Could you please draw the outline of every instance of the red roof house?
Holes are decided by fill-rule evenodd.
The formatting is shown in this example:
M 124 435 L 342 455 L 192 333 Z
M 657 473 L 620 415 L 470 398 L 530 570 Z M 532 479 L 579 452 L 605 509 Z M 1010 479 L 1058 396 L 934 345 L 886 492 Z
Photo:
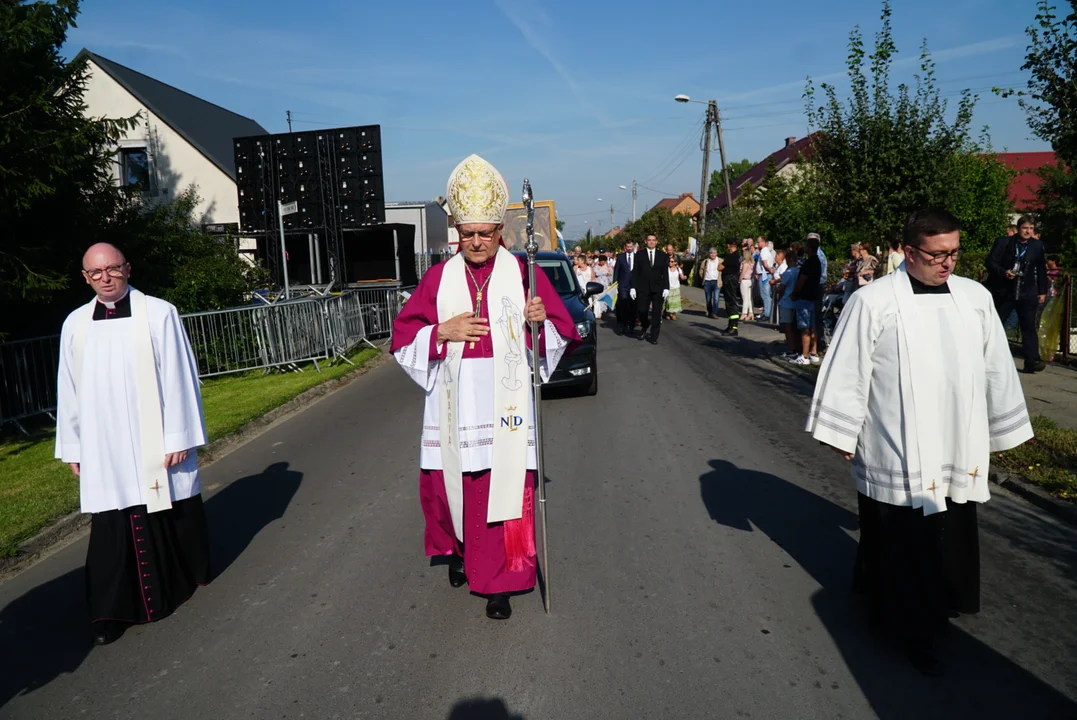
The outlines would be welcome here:
M 817 132 L 798 140 L 794 137 L 787 138 L 783 147 L 755 165 L 751 170 L 737 178 L 730 178 L 730 184 L 734 203 L 748 182 L 754 187 L 759 187 L 766 174 L 772 162 L 775 170 L 780 171 L 787 166 L 796 163 L 800 160 L 809 158 L 816 152 L 816 141 L 821 137 L 821 133 Z M 724 207 L 729 203 L 724 190 L 706 204 L 708 213 Z
M 1056 164 L 1055 154 L 1051 152 L 1028 152 L 1024 153 L 998 153 L 997 157 L 1018 174 L 1012 181 L 1009 188 L 1009 194 L 1013 210 L 1019 212 L 1032 209 L 1036 206 L 1037 193 L 1042 181 L 1036 171 L 1043 166 Z

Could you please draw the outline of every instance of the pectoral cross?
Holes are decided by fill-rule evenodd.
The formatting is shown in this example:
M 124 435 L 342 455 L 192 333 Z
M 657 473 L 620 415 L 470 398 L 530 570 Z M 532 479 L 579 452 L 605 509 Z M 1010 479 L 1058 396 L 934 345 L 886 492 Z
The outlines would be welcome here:
M 159 490 L 162 488 L 159 486 L 159 482 L 155 480 L 155 482 L 154 486 L 149 487 L 154 490 L 159 494 Z
M 476 293 L 475 308 L 475 314 L 476 318 L 481 318 L 481 307 L 483 295 L 483 288 L 478 288 Z M 473 349 L 476 347 L 476 343 L 473 339 L 470 344 L 470 348 Z
M 977 482 L 979 472 L 979 468 L 977 467 L 976 467 L 973 472 L 967 473 L 972 477 L 973 481 L 973 485 L 975 486 L 976 480 Z

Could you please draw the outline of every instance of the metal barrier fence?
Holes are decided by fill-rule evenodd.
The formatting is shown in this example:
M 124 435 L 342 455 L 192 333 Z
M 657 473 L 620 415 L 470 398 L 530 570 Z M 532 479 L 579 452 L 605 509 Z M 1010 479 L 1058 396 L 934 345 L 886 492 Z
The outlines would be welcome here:
M 1063 321 L 1059 338 L 1058 347 L 1053 349 L 1056 354 L 1055 359 L 1064 362 L 1068 362 L 1077 355 L 1077 285 L 1074 281 L 1074 275 L 1071 273 L 1059 276 L 1053 283 L 1054 294 L 1050 297 L 1057 297 L 1063 304 Z M 1020 343 L 1022 338 L 1020 328 L 1018 324 L 1016 310 L 1007 318 L 1002 318 L 1008 338 L 1012 343 Z
M 451 258 L 456 252 L 447 250 L 439 253 L 416 253 L 415 258 L 417 276 L 421 278 L 430 267 Z
M 270 305 L 256 305 L 183 315 L 182 320 L 197 362 L 199 377 L 204 378 L 251 370 L 295 366 L 301 363 L 345 358 L 346 353 L 362 342 L 387 337 L 403 304 L 402 293 L 415 289 L 387 286 L 354 290 L 337 295 L 281 301 Z M 59 335 L 0 344 L 0 424 L 18 421 L 27 417 L 55 410 L 57 365 L 59 354 Z
M 55 335 L 0 344 L 0 422 L 16 422 L 27 417 L 54 410 L 56 405 L 56 381 L 59 352 L 59 335 Z

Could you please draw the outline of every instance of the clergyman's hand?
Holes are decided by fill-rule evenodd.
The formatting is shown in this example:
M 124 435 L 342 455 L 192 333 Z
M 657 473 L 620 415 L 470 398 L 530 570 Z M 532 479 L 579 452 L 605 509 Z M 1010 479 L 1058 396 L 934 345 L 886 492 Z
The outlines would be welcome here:
M 527 322 L 540 323 L 544 323 L 548 317 L 541 297 L 533 297 L 527 304 L 525 313 Z
M 476 317 L 473 312 L 467 312 L 456 316 L 438 325 L 437 338 L 438 344 L 449 342 L 475 342 L 490 333 L 487 318 Z
M 827 446 L 833 451 L 840 455 L 844 460 L 849 461 L 853 460 L 854 454 L 846 452 L 838 448 L 831 446 Z
M 80 463 L 68 463 L 71 470 L 76 477 L 80 477 Z
M 1047 295 L 1039 295 L 1038 298 L 1038 303 L 1041 305 L 1045 303 L 1047 298 Z
M 170 468 L 183 462 L 187 459 L 188 453 L 187 449 L 179 452 L 166 454 L 164 465 L 165 468 Z

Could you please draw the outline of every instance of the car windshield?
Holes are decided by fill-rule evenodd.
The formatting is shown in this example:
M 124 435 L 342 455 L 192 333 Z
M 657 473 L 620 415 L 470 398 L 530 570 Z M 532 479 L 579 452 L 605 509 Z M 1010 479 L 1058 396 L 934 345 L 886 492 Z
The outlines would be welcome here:
M 579 293 L 576 278 L 567 261 L 552 259 L 537 259 L 537 263 L 545 272 L 558 293 L 562 295 L 573 295 Z

